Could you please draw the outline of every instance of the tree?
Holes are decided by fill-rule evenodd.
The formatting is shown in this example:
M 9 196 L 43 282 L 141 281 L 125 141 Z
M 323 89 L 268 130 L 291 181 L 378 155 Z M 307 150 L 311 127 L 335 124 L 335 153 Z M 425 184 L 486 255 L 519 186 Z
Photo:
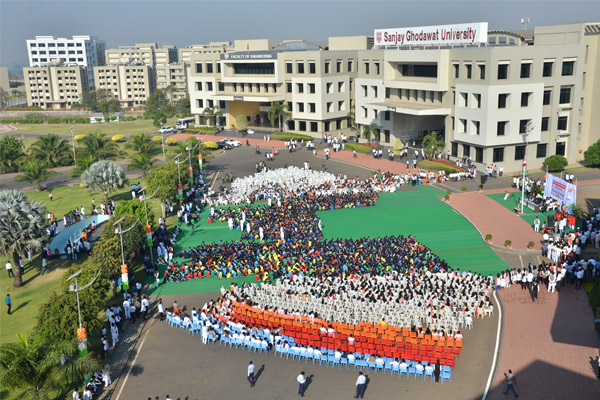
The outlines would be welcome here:
M 244 115 L 238 115 L 236 118 L 236 126 L 238 130 L 245 130 L 248 128 L 247 117 Z
M 82 153 L 86 155 L 95 155 L 99 159 L 104 159 L 113 154 L 117 151 L 118 147 L 117 143 L 109 139 L 106 134 L 102 133 L 95 132 L 86 135 L 80 142 L 82 145 Z
M 156 89 L 153 94 L 148 97 L 145 108 L 146 109 L 145 114 L 147 116 L 152 116 L 156 114 L 162 113 L 166 113 L 168 109 L 169 102 L 166 95 L 164 90 Z
M 20 182 L 27 182 L 32 183 L 35 187 L 37 192 L 41 192 L 41 184 L 46 181 L 51 177 L 56 175 L 57 173 L 48 169 L 47 163 L 43 161 L 35 160 L 31 160 L 33 161 L 28 161 L 21 167 L 20 171 L 22 174 L 15 177 L 14 180 Z
M 182 115 L 189 114 L 191 111 L 191 103 L 189 97 L 187 97 L 180 99 L 177 103 L 177 110 L 178 114 L 184 114 Z
M 78 156 L 76 160 L 76 165 L 69 173 L 69 177 L 79 176 L 85 171 L 90 168 L 91 165 L 98 161 L 98 158 L 93 154 L 83 154 Z
M 559 155 L 555 155 L 548 157 L 544 160 L 543 165 L 548 168 L 549 171 L 560 171 L 564 169 L 568 164 L 568 160 L 563 156 Z
M 111 226 L 112 229 L 104 229 L 100 237 L 101 243 L 105 241 L 110 244 L 99 249 L 104 251 L 98 251 L 94 247 L 93 258 L 94 262 L 98 263 L 106 268 L 109 276 L 120 275 L 121 258 L 120 235 L 114 231 L 117 226 Z M 121 224 L 122 229 L 125 231 L 133 225 L 133 228 L 123 234 L 123 253 L 126 265 L 133 266 L 135 259 L 135 252 L 144 245 L 146 237 L 145 228 L 145 218 L 139 221 L 137 215 L 125 214 Z M 116 240 L 117 246 L 110 242 Z
M 422 146 L 428 154 L 430 159 L 434 158 L 435 153 L 443 151 L 445 147 L 445 141 L 437 139 L 435 131 L 430 134 L 426 135 L 423 139 Z
M 162 113 L 158 113 L 153 115 L 152 114 L 153 124 L 155 127 L 160 127 L 160 126 L 165 124 L 167 120 L 168 116 L 166 114 Z
M 151 136 L 147 134 L 143 133 L 138 135 L 132 136 L 131 140 L 127 143 L 126 147 L 137 151 L 138 154 L 149 155 L 155 154 L 158 148 L 157 143 L 151 141 Z
M 126 180 L 125 173 L 121 167 L 114 163 L 103 160 L 101 160 L 89 166 L 91 167 L 82 173 L 81 178 L 81 186 L 91 191 L 98 189 L 102 190 L 104 196 L 104 200 L 108 202 L 108 194 L 110 190 L 122 187 Z
M 120 274 L 121 256 L 120 238 L 117 236 L 104 239 L 95 245 L 92 254 L 93 263 L 101 266 L 103 276 L 109 279 Z M 114 227 L 111 228 L 114 233 Z
M 285 120 L 291 116 L 291 114 L 288 110 L 286 105 L 279 102 L 274 102 L 268 110 L 268 118 L 270 121 L 273 128 L 276 120 L 278 121 L 279 125 L 279 130 L 283 132 L 283 124 Z
M 395 141 L 394 145 L 393 152 L 395 155 L 400 155 L 404 147 L 404 145 L 401 139 L 402 138 L 396 138 Z
M 128 164 L 127 169 L 128 171 L 134 169 L 141 170 L 142 174 L 142 178 L 145 178 L 148 170 L 152 167 L 155 161 L 155 158 L 148 154 L 136 154 L 132 159 L 130 163 Z
M 206 118 L 207 122 L 207 125 L 216 125 L 217 123 L 218 118 L 223 115 L 219 108 L 218 107 L 214 107 L 210 108 L 208 107 L 203 110 L 202 115 Z
M 120 111 L 120 104 L 118 100 L 114 98 L 110 98 L 112 99 L 104 100 L 98 103 L 97 107 L 98 111 L 103 113 L 105 123 L 109 121 L 109 114 L 111 113 Z
M 139 219 L 139 220 L 144 226 L 146 222 L 146 211 L 144 207 L 144 202 L 139 201 L 135 199 L 119 202 L 114 211 L 114 216 L 118 218 L 125 215 L 130 215 L 134 216 Z M 153 211 L 151 207 L 147 204 L 148 221 L 151 226 L 153 225 L 155 220 L 155 216 Z M 150 196 L 152 193 L 146 192 L 146 195 Z
M 9 173 L 18 171 L 25 157 L 25 155 L 22 141 L 8 135 L 4 135 L 0 140 L 0 174 Z
M 372 136 L 374 136 L 378 134 L 380 127 L 374 122 L 369 125 L 363 125 L 363 137 L 366 139 L 372 140 Z
M 166 219 L 165 207 L 165 203 L 173 199 L 177 194 L 177 187 L 176 183 L 178 180 L 178 175 L 177 166 L 172 163 L 167 163 L 167 164 L 154 168 L 150 171 L 146 179 L 147 187 L 146 189 L 147 193 L 154 193 L 158 188 L 158 191 L 155 196 L 161 201 L 162 217 Z
M 590 146 L 584 153 L 584 158 L 587 163 L 591 166 L 593 166 L 600 165 L 600 140 L 598 140 L 598 141 Z
M 97 360 L 91 357 L 79 357 L 77 345 L 74 341 L 53 342 L 42 335 L 30 336 L 23 334 L 19 334 L 17 343 L 5 343 L 0 346 L 0 380 L 5 388 L 25 390 L 26 399 L 43 399 L 56 398 L 59 394 L 80 383 L 86 375 L 98 370 L 100 366 Z
M 73 163 L 71 149 L 67 140 L 61 138 L 55 134 L 48 134 L 39 137 L 29 148 L 30 155 L 35 159 L 41 161 L 46 162 L 49 167 L 53 167 L 69 165 Z
M 13 262 L 13 271 L 15 275 L 14 286 L 19 287 L 23 285 L 19 264 L 18 254 L 25 254 L 29 252 L 35 253 L 41 250 L 47 239 L 45 230 L 46 220 L 46 209 L 44 205 L 36 201 L 30 202 L 25 194 L 16 190 L 5 190 L 0 192 L 0 254 L 11 255 Z

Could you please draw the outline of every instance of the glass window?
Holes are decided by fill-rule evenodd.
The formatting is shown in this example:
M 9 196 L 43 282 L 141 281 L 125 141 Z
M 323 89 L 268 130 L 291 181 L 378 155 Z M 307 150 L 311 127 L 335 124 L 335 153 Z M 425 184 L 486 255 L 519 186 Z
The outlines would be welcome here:
M 551 101 L 551 96 L 552 90 L 544 90 L 543 97 L 543 105 L 550 105 Z
M 564 61 L 562 65 L 562 76 L 572 76 L 574 72 L 574 61 Z
M 528 78 L 530 77 L 531 67 L 531 63 L 522 63 L 521 65 L 520 78 Z
M 528 107 L 529 103 L 529 98 L 531 94 L 530 92 L 523 92 L 521 95 L 521 107 Z
M 309 83 L 308 85 L 309 93 L 314 94 L 316 91 L 316 85 L 313 83 Z
M 502 136 L 506 134 L 506 129 L 508 122 L 509 121 L 498 121 L 497 126 L 497 134 L 498 136 Z
M 315 62 L 309 62 L 309 73 L 311 74 L 315 74 L 316 72 L 316 66 Z
M 365 74 L 369 75 L 368 74 L 370 73 L 369 62 L 365 62 L 364 64 L 365 70 Z
M 304 85 L 302 83 L 298 83 L 297 86 L 297 93 L 302 93 L 304 92 L 303 88 L 304 90 Z
M 571 87 L 569 86 L 561 86 L 560 91 L 559 103 L 562 104 L 569 104 L 571 101 Z
M 470 156 L 470 145 L 463 144 L 463 157 L 466 156 Z
M 316 122 L 310 122 L 310 131 L 313 132 L 317 132 L 318 130 L 318 123 Z
M 484 64 L 480 64 L 479 66 L 480 74 L 480 79 L 485 79 L 485 66 Z
M 551 61 L 545 61 L 543 65 L 543 77 L 551 77 L 552 75 L 553 64 L 555 64 Z
M 474 132 L 472 132 L 476 135 L 480 135 L 480 121 L 472 121 L 474 130 Z
M 293 73 L 293 67 L 291 62 L 286 62 L 286 73 L 291 74 Z
M 380 64 L 377 62 L 374 63 L 374 64 L 376 72 L 375 72 L 378 76 L 380 73 Z
M 347 63 L 347 68 L 348 72 L 352 72 L 353 70 L 353 60 L 351 59 L 349 59 Z
M 324 72 L 325 74 L 329 74 L 330 72 L 330 61 L 326 61 L 324 65 Z
M 457 157 L 458 157 L 458 143 L 454 142 L 452 142 L 451 151 L 452 156 Z
M 304 103 L 300 103 L 302 102 L 296 104 L 298 104 L 298 112 L 304 112 Z
M 520 146 L 515 146 L 515 160 L 522 160 L 525 158 L 525 154 L 526 146 L 524 145 L 518 145 Z
M 483 148 L 481 147 L 475 147 L 475 161 L 481 163 L 483 162 Z
M 459 77 L 460 72 L 459 65 L 460 64 L 453 64 L 454 70 L 454 75 L 457 80 Z
M 314 103 L 308 103 L 309 107 L 309 112 L 311 113 L 315 113 L 316 111 L 316 104 Z
M 336 63 L 336 72 L 338 73 L 342 72 L 342 62 L 341 60 L 337 60 Z
M 501 80 L 509 78 L 508 77 L 508 64 L 502 64 L 498 65 L 498 72 L 497 79 Z
M 302 131 L 306 131 L 306 122 L 304 121 L 299 121 L 299 130 Z
M 391 94 L 391 90 L 390 88 L 386 88 L 385 91 L 385 98 L 388 99 L 392 96 L 390 96 Z
M 557 126 L 557 130 L 567 131 L 568 120 L 568 117 L 566 116 L 560 116 L 558 117 Z
M 507 106 L 507 99 L 509 95 L 510 94 L 499 94 L 498 97 L 498 108 L 501 109 L 508 107 Z
M 286 89 L 287 93 L 292 93 L 292 84 L 291 82 L 287 82 L 286 85 Z
M 385 111 L 384 114 L 384 120 L 389 121 L 390 119 L 390 111 Z
M 467 79 L 471 79 L 472 75 L 472 65 L 470 64 L 466 64 L 468 65 L 465 65 L 467 73 Z
M 302 62 L 298 62 L 297 65 L 297 73 L 300 74 L 304 74 L 304 63 Z
M 213 73 L 213 63 L 211 62 L 207 62 L 206 67 L 207 73 Z
M 203 71 L 203 67 L 202 63 L 196 63 L 196 73 L 202 73 Z
M 270 75 L 274 74 L 274 63 L 235 63 L 234 66 L 234 74 L 239 75 Z M 207 72 L 209 72 L 208 69 L 208 63 L 207 66 Z
M 475 108 L 481 108 L 481 94 L 474 93 L 476 94 L 472 95 L 474 96 L 475 102 Z
M 541 124 L 541 131 L 544 132 L 548 131 L 549 125 L 549 117 L 542 117 Z
M 524 134 L 528 133 L 527 130 L 527 124 L 531 121 L 527 119 L 523 120 L 520 120 L 519 125 L 519 132 L 520 134 Z
M 547 153 L 547 144 L 545 143 L 539 143 L 541 144 L 537 144 L 536 153 L 536 157 L 539 158 L 545 158 Z

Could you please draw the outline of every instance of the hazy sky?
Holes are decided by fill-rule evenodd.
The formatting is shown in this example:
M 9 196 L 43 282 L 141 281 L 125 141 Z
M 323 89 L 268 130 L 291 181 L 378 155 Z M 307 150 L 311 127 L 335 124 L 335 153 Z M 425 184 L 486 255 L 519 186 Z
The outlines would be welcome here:
M 530 26 L 582 22 L 600 22 L 600 1 L 493 1 L 489 0 L 467 1 L 432 1 L 422 0 L 400 1 L 354 1 L 350 0 L 308 1 L 299 0 L 257 1 L 244 0 L 240 1 L 215 0 L 175 1 L 161 0 L 98 1 L 88 0 L 54 1 L 0 0 L 0 65 L 12 67 L 19 64 L 27 64 L 26 41 L 38 35 L 70 36 L 88 34 L 97 36 L 106 41 L 108 48 L 140 42 L 153 42 L 183 46 L 214 41 L 231 41 L 244 38 L 260 38 L 326 40 L 328 36 L 372 34 L 375 28 L 387 28 L 471 22 L 489 22 L 489 29 L 521 29 L 520 17 L 531 17 Z

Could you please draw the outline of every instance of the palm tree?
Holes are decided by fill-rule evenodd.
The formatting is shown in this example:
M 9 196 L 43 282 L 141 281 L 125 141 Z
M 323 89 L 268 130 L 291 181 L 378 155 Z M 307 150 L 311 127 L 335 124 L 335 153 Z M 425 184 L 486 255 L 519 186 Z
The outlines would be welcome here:
M 142 171 L 142 178 L 145 178 L 147 171 L 154 165 L 155 159 L 149 154 L 145 154 L 141 153 L 136 155 L 135 155 L 131 162 L 127 167 L 128 171 L 132 169 L 138 169 Z
M 437 139 L 435 131 L 432 131 L 432 133 L 427 135 L 423 139 L 422 146 L 428 154 L 430 159 L 432 159 L 436 152 L 442 152 L 445 147 L 445 141 Z
M 145 155 L 152 155 L 157 148 L 157 144 L 151 141 L 151 136 L 147 134 L 143 133 L 138 135 L 132 136 L 131 140 L 127 143 L 126 147 L 136 150 L 138 154 Z
M 91 167 L 82 173 L 81 178 L 81 186 L 91 191 L 98 189 L 103 190 L 104 200 L 108 202 L 108 194 L 112 188 L 113 189 L 122 187 L 126 180 L 125 174 L 122 168 L 116 164 L 105 160 L 101 160 L 89 166 Z
M 41 184 L 56 174 L 56 172 L 49 170 L 45 161 L 32 160 L 27 162 L 22 166 L 20 171 L 22 174 L 15 177 L 14 180 L 20 182 L 27 182 L 31 183 L 35 185 L 36 191 L 41 192 Z
M 83 150 L 84 154 L 88 155 L 93 154 L 99 159 L 104 159 L 113 154 L 117 151 L 118 147 L 117 143 L 109 139 L 106 134 L 94 132 L 87 135 L 80 141 L 83 146 Z
M 202 115 L 206 118 L 207 122 L 207 125 L 212 125 L 212 122 L 217 123 L 217 119 L 221 116 L 223 115 L 219 108 L 218 107 L 214 107 L 210 108 L 208 107 L 203 110 Z
M 90 168 L 91 165 L 98 161 L 97 155 L 92 154 L 83 154 L 78 156 L 76 160 L 76 166 L 69 173 L 69 178 L 79 176 L 85 171 Z
M 99 362 L 91 357 L 79 357 L 76 342 L 69 342 L 53 343 L 46 339 L 42 335 L 30 336 L 23 334 L 19 334 L 17 343 L 5 343 L 0 346 L 0 380 L 5 388 L 25 390 L 26 399 L 43 399 L 56 398 L 59 394 L 80 383 L 86 375 L 92 373 L 100 368 Z
M 40 251 L 45 243 L 47 236 L 45 231 L 46 219 L 46 209 L 44 205 L 35 201 L 29 202 L 25 194 L 16 190 L 5 190 L 0 192 L 0 254 L 6 254 L 12 257 L 14 267 L 13 270 L 15 275 L 14 286 L 19 287 L 23 285 L 19 264 L 19 254 L 24 254 L 30 251 L 34 253 Z
M 67 140 L 61 138 L 55 134 L 46 134 L 48 135 L 41 136 L 33 143 L 29 149 L 30 154 L 34 159 L 46 162 L 51 167 L 68 165 L 72 163 L 71 156 L 71 149 Z
M 372 141 L 372 136 L 377 135 L 379 131 L 380 127 L 374 122 L 373 122 L 369 125 L 363 125 L 363 136 L 365 139 L 369 139 L 369 141 Z
M 284 121 L 292 115 L 288 110 L 287 105 L 283 104 L 279 102 L 274 102 L 268 110 L 268 118 L 273 128 L 276 120 L 278 121 L 280 131 L 283 131 Z

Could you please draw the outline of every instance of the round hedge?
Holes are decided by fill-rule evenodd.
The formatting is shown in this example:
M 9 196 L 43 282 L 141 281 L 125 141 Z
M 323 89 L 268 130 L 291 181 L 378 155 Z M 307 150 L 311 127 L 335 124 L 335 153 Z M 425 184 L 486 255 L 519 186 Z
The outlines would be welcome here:
M 169 138 L 165 140 L 165 144 L 170 145 L 168 146 L 173 146 L 178 144 L 178 140 L 174 138 Z
M 80 135 L 75 135 L 74 138 L 75 141 L 78 141 L 83 139 L 83 137 L 84 139 L 86 135 L 84 134 L 78 134 Z
M 218 149 L 218 147 L 217 143 L 211 141 L 207 141 L 207 142 L 202 143 L 202 147 L 205 149 L 211 149 L 209 150 Z
M 160 143 L 162 141 L 162 137 L 160 136 L 155 136 L 151 138 L 151 141 L 156 143 Z
M 112 136 L 111 140 L 116 142 L 120 141 L 124 141 L 125 140 L 125 136 L 121 134 L 117 134 Z

